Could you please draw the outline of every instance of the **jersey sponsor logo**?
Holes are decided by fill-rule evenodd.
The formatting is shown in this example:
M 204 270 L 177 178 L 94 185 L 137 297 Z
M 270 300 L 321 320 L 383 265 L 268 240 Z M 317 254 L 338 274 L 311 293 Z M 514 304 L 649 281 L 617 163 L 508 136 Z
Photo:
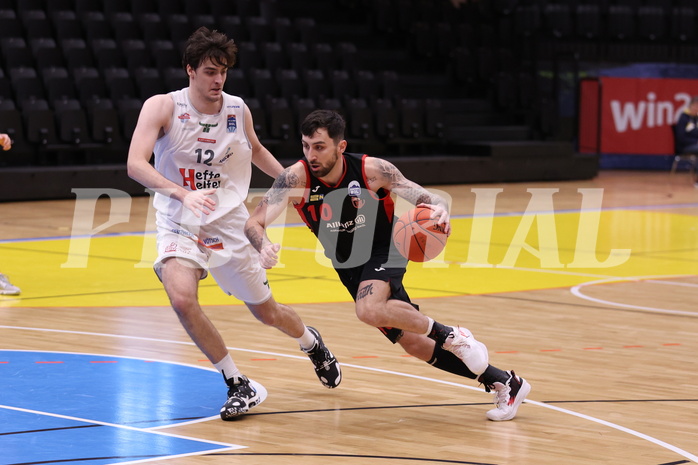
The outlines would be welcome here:
M 226 149 L 226 153 L 224 155 L 219 161 L 218 163 L 221 164 L 225 163 L 230 157 L 234 155 L 234 153 L 229 145 Z
M 337 233 L 354 233 L 358 229 L 366 226 L 366 219 L 364 215 L 358 215 L 355 219 L 346 221 L 344 222 L 340 221 L 326 222 L 326 228 L 330 230 L 330 232 Z
M 209 133 L 212 127 L 213 128 L 214 128 L 218 126 L 218 123 L 212 124 L 214 123 L 203 123 L 199 122 L 198 124 L 203 127 L 203 128 L 202 132 L 207 133 Z
M 193 169 L 178 168 L 182 178 L 182 186 L 185 187 L 189 186 L 191 190 L 205 189 L 210 188 L 219 188 L 221 185 L 220 173 L 208 170 L 200 171 Z
M 216 139 L 211 139 L 198 137 L 197 140 L 199 142 L 210 143 L 214 144 L 216 143 Z
M 181 114 L 177 117 L 179 119 L 182 124 L 187 123 L 191 118 L 191 116 L 187 113 L 186 112 Z
M 311 194 L 309 198 L 309 202 L 313 202 L 320 201 L 324 199 L 324 195 L 322 194 Z
M 237 127 L 236 116 L 237 115 L 227 115 L 227 124 L 226 129 L 228 133 L 232 133 L 236 132 Z

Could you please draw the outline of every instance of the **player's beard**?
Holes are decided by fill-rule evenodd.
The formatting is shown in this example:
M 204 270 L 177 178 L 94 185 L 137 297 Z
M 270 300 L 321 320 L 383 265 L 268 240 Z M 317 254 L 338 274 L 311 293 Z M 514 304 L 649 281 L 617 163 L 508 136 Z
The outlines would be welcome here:
M 332 160 L 326 164 L 319 164 L 319 167 L 315 170 L 313 170 L 313 165 L 309 163 L 310 167 L 311 174 L 317 178 L 321 178 L 327 176 L 334 167 L 338 161 L 340 156 L 335 152 Z

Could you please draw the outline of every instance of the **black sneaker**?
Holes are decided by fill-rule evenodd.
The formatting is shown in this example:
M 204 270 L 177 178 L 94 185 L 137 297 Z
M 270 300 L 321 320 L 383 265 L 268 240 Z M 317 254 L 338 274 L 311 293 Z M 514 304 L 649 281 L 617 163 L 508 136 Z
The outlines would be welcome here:
M 307 329 L 316 337 L 316 341 L 312 348 L 308 349 L 302 349 L 309 357 L 314 365 L 316 374 L 324 386 L 328 388 L 335 388 L 341 383 L 341 371 L 340 366 L 335 357 L 324 344 L 322 338 L 317 330 L 311 326 Z
M 228 399 L 220 411 L 221 419 L 226 421 L 233 420 L 241 415 L 247 413 L 250 409 L 259 404 L 261 400 L 255 388 L 251 385 L 249 379 L 244 375 L 228 380 L 229 391 L 228 389 Z

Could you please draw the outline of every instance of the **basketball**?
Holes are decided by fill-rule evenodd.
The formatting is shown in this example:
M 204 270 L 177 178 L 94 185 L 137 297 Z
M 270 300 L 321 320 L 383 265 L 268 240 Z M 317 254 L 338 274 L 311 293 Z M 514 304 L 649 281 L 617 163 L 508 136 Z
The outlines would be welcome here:
M 426 207 L 415 207 L 398 218 L 393 228 L 393 239 L 396 249 L 406 258 L 415 262 L 425 262 L 433 259 L 441 253 L 446 244 L 447 236 L 442 226 L 430 218 L 432 210 Z

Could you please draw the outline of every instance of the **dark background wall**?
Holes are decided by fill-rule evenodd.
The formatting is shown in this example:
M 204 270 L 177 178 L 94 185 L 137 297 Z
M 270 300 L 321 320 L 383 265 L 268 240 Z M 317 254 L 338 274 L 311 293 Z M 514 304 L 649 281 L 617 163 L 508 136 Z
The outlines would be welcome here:
M 244 97 L 255 117 L 256 131 L 267 147 L 286 164 L 301 157 L 297 123 L 313 108 L 335 108 L 348 120 L 349 150 L 391 158 L 408 177 L 425 184 L 593 178 L 599 169 L 599 156 L 576 153 L 577 79 L 608 67 L 637 62 L 694 63 L 697 57 L 695 2 L 686 0 L 556 0 L 503 0 L 455 2 L 435 0 L 0 0 L 0 131 L 11 133 L 15 147 L 0 156 L 0 200 L 69 198 L 74 187 L 110 187 L 141 194 L 144 190 L 125 176 L 125 161 L 131 134 L 143 101 L 150 96 L 188 85 L 180 61 L 182 46 L 189 34 L 202 24 L 225 32 L 239 44 L 239 63 L 230 71 L 225 91 Z M 253 187 L 267 186 L 271 181 L 255 173 Z

